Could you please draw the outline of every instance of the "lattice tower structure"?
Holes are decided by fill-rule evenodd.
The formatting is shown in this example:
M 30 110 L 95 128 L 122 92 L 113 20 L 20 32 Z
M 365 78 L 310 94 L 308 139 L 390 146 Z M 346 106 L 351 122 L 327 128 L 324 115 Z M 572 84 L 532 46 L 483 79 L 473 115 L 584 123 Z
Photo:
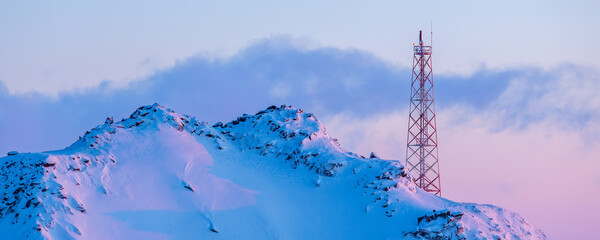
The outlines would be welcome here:
M 410 102 L 408 127 L 406 159 L 406 167 L 411 175 L 414 179 L 417 186 L 428 192 L 441 196 L 441 186 L 439 166 L 438 145 L 434 97 L 433 73 L 432 68 L 432 47 L 424 45 L 422 37 L 422 31 L 420 31 L 419 38 L 419 44 L 414 46 Z

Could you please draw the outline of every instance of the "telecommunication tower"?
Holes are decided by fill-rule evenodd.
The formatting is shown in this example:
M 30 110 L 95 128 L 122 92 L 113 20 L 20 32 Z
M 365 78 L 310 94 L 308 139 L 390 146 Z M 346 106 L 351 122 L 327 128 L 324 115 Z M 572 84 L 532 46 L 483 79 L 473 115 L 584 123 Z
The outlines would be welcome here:
M 433 81 L 431 56 L 432 50 L 431 46 L 424 45 L 422 37 L 422 31 L 420 31 L 419 38 L 419 44 L 413 47 L 414 52 L 413 61 L 409 115 L 406 160 L 406 167 L 415 180 L 416 185 L 426 191 L 441 196 L 441 190 L 439 166 L 437 133 L 436 124 Z

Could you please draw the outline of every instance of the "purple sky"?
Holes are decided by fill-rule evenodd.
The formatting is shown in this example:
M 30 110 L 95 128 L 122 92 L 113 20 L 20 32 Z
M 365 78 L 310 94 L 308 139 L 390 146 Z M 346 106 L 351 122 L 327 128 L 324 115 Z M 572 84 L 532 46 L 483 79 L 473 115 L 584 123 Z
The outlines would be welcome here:
M 16 151 L 31 152 L 64 148 L 109 116 L 126 117 L 138 107 L 158 102 L 183 114 L 190 114 L 210 122 L 229 121 L 245 113 L 254 113 L 271 105 L 289 104 L 315 114 L 346 149 L 363 154 L 373 151 L 383 158 L 404 159 L 405 152 L 410 76 L 411 48 L 420 28 L 428 29 L 430 21 L 434 21 L 434 65 L 443 195 L 455 201 L 490 203 L 515 211 L 546 232 L 551 239 L 595 239 L 600 197 L 600 63 L 600 47 L 587 44 L 583 51 L 573 46 L 600 41 L 600 32 L 596 30 L 598 2 L 585 1 L 569 4 L 552 1 L 524 1 L 501 3 L 463 1 L 453 6 L 437 1 L 423 17 L 409 10 L 421 5 L 414 3 L 401 4 L 392 2 L 368 5 L 328 3 L 314 10 L 316 2 L 293 5 L 270 3 L 265 6 L 241 3 L 232 8 L 218 4 L 195 5 L 191 3 L 172 5 L 131 3 L 119 7 L 73 4 L 65 7 L 43 2 L 38 5 L 6 4 L 0 10 L 0 152 Z

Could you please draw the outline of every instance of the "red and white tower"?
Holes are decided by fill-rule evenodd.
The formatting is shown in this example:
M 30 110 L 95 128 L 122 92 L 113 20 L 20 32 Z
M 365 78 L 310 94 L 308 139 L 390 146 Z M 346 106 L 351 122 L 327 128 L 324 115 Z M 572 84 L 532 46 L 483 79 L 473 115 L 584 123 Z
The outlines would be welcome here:
M 432 47 L 424 45 L 422 38 L 422 33 L 420 30 L 419 39 L 419 44 L 414 46 L 414 52 L 412 72 L 411 94 L 409 114 L 407 143 L 406 164 L 408 171 L 413 177 L 417 186 L 427 191 L 435 194 L 441 197 L 441 190 L 439 166 L 437 133 L 436 124 L 433 81 L 431 57 Z

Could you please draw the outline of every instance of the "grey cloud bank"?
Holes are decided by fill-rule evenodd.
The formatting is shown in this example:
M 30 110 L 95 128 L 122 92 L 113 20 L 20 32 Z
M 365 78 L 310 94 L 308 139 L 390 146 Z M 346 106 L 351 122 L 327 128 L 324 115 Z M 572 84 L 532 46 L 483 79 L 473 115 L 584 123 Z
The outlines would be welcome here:
M 107 81 L 99 86 L 60 94 L 55 98 L 36 93 L 10 95 L 4 85 L 0 84 L 0 132 L 0 153 L 11 150 L 26 151 L 41 151 L 63 147 L 75 141 L 79 135 L 103 121 L 106 116 L 124 117 L 139 106 L 157 102 L 210 122 L 228 121 L 244 113 L 260 110 L 270 105 L 290 104 L 314 113 L 323 118 L 339 113 L 344 113 L 360 118 L 406 108 L 409 92 L 410 70 L 399 68 L 377 58 L 373 55 L 359 50 L 344 50 L 333 48 L 306 49 L 295 46 L 284 38 L 271 38 L 256 43 L 228 59 L 217 60 L 199 56 L 188 59 L 177 64 L 172 68 L 158 72 L 150 77 L 133 82 L 124 87 L 115 87 Z M 442 109 L 457 104 L 463 104 L 478 109 L 494 108 L 505 112 L 509 120 L 507 124 L 522 124 L 551 115 L 575 120 L 581 127 L 598 118 L 598 97 L 588 93 L 582 95 L 577 93 L 593 91 L 598 85 L 594 71 L 575 66 L 564 66 L 548 72 L 533 68 L 496 71 L 483 69 L 468 77 L 452 76 L 435 76 L 437 106 Z M 540 99 L 562 101 L 564 96 L 559 89 L 564 89 L 574 101 L 584 105 L 587 97 L 592 106 L 571 108 L 567 105 L 540 104 Z M 565 81 L 582 83 L 563 86 Z M 566 79 L 574 75 L 576 79 Z M 578 89 L 582 85 L 587 88 Z

